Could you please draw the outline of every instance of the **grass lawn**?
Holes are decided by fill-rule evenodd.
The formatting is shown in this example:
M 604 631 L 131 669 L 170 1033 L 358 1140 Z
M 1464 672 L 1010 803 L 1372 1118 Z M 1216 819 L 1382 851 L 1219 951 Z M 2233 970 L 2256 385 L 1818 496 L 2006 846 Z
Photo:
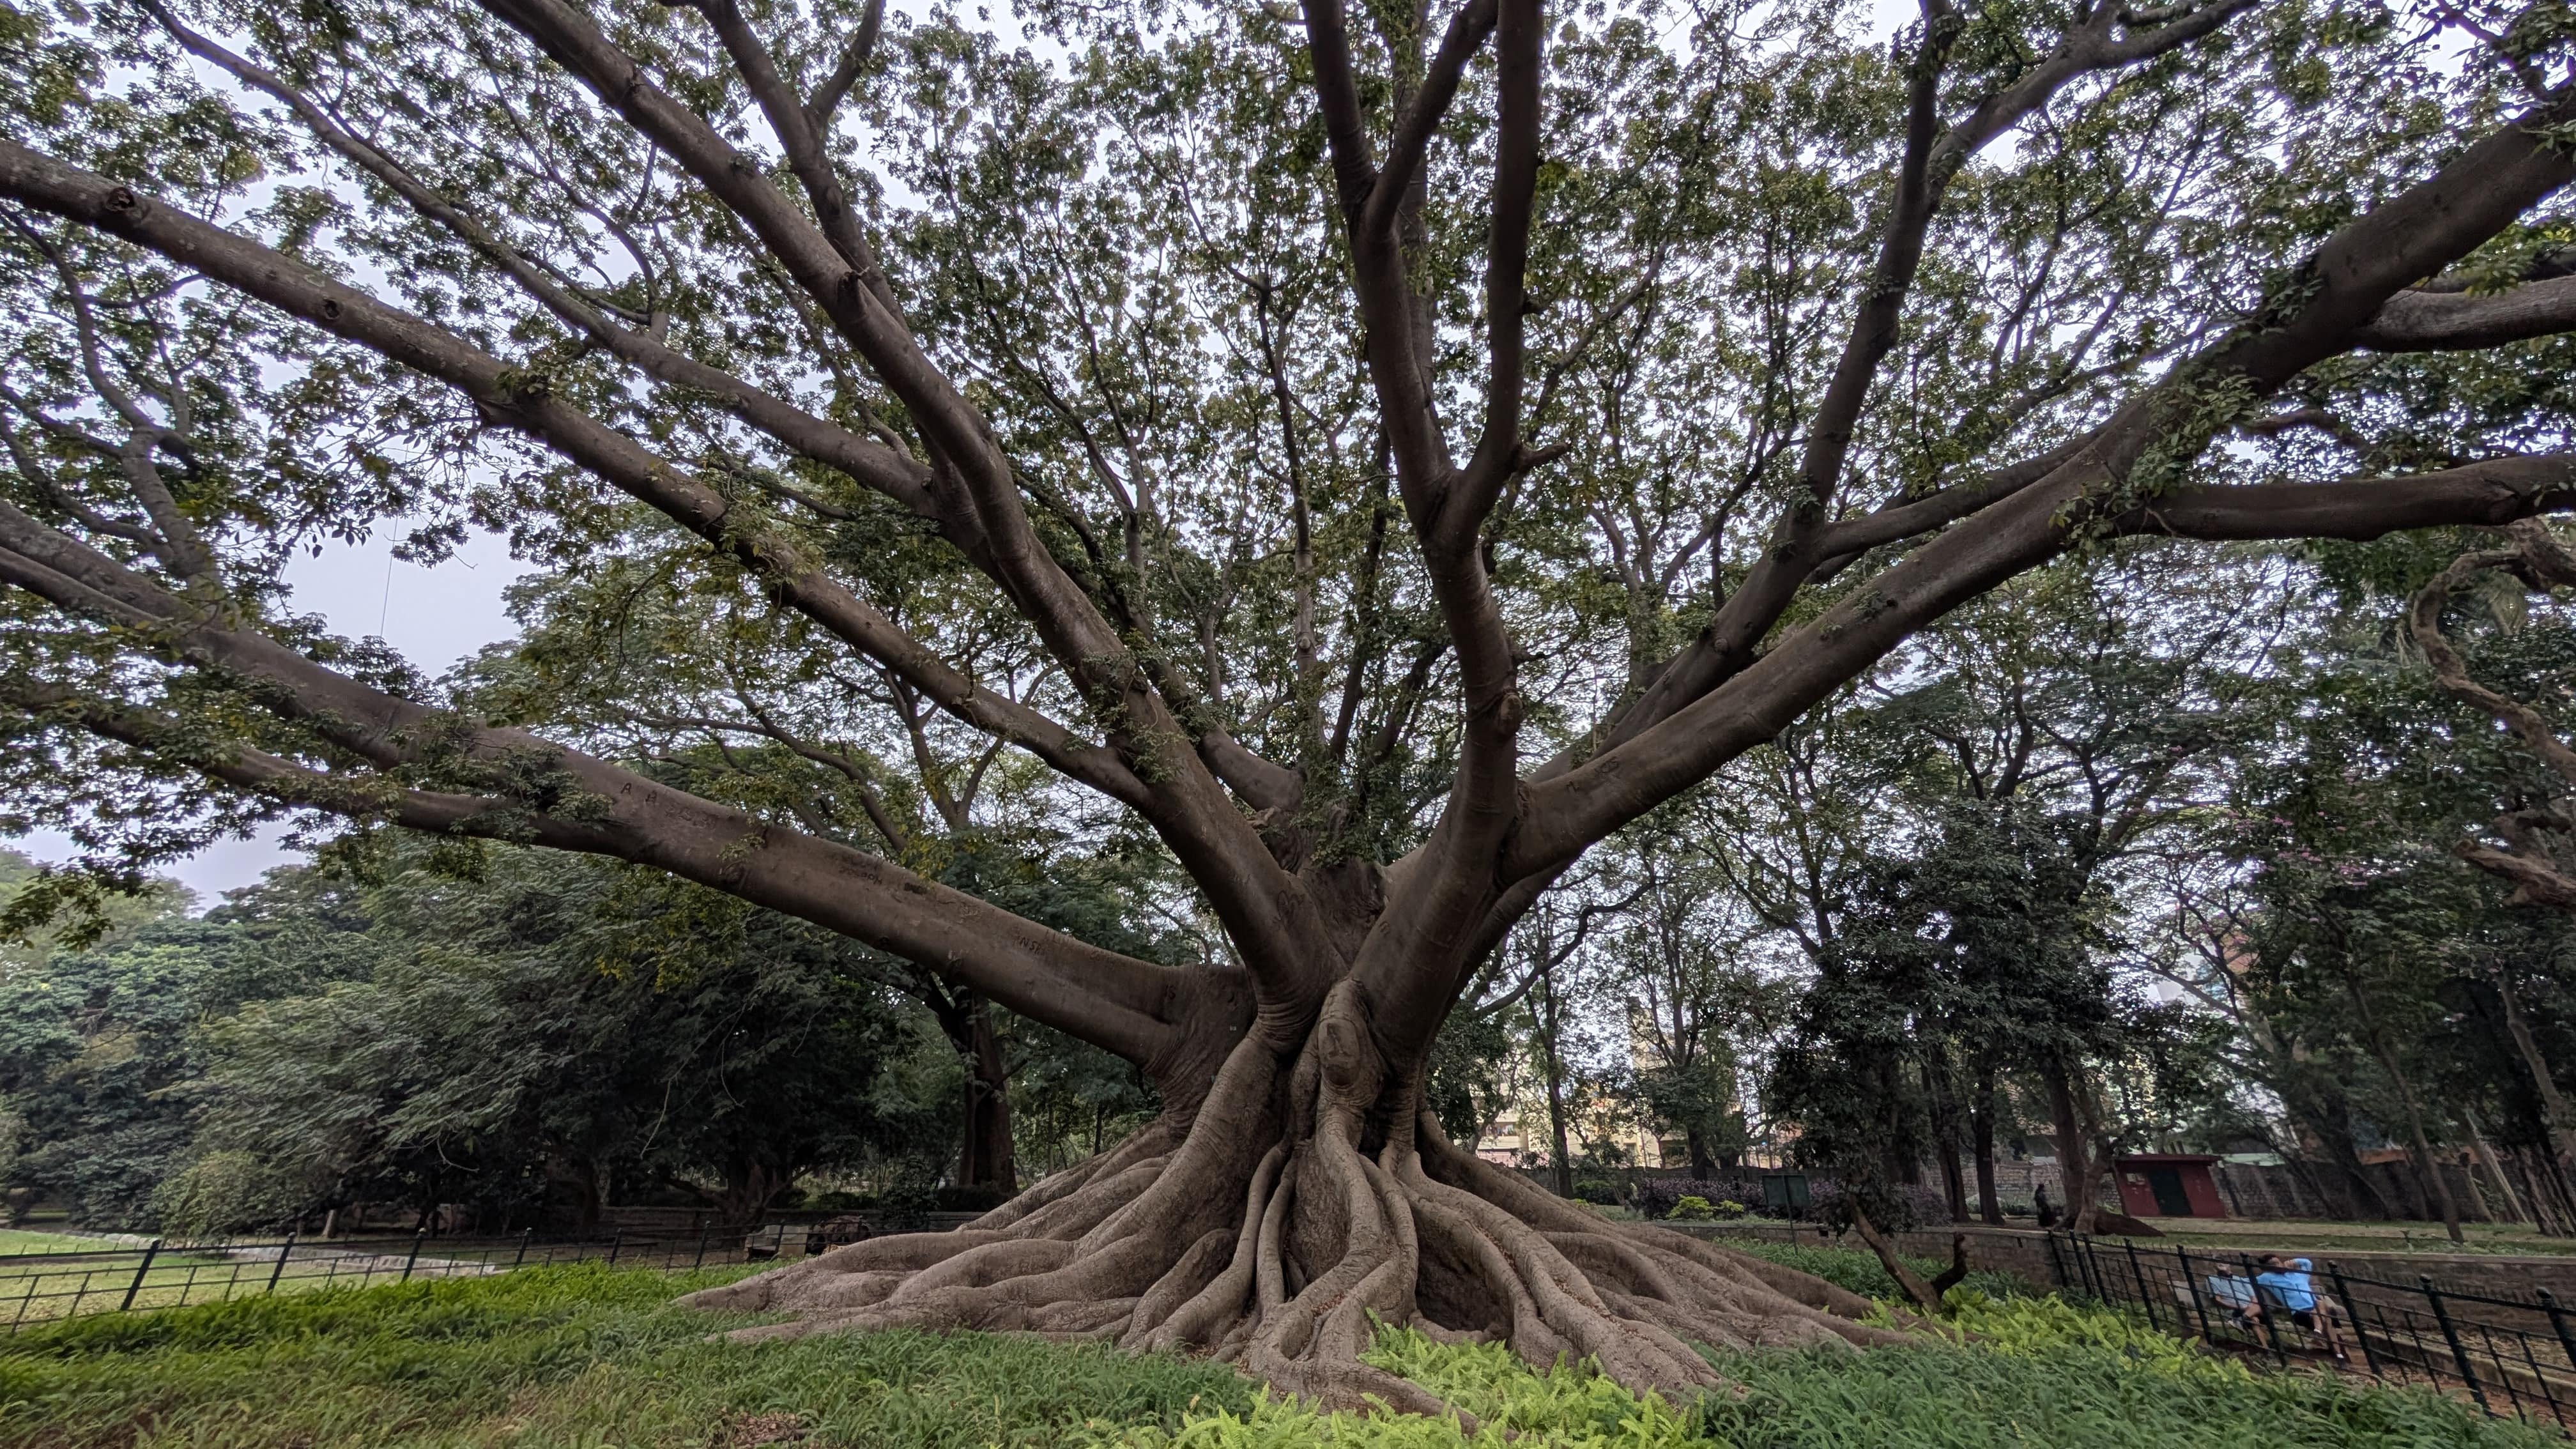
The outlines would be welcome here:
M 45 1261 L 14 1263 L 0 1256 L 0 1333 L 14 1325 L 117 1310 L 131 1290 L 136 1310 L 209 1303 L 267 1291 L 270 1267 L 263 1263 L 228 1259 L 217 1255 L 164 1250 L 145 1268 L 140 1251 L 124 1251 L 101 1262 Z M 280 1292 L 297 1292 L 328 1285 L 328 1279 L 300 1264 L 277 1285 Z M 85 1250 L 100 1251 L 94 1241 Z
M 2040 1300 L 1975 1300 L 1962 1320 L 1981 1340 L 1859 1353 L 1768 1352 L 1717 1359 L 1744 1394 L 1674 1407 L 1572 1369 L 1533 1375 L 1497 1347 L 1441 1347 L 1409 1334 L 1385 1334 L 1372 1357 L 1486 1421 L 1472 1442 L 1449 1421 L 1318 1416 L 1277 1401 L 1221 1365 L 992 1336 L 894 1333 L 748 1346 L 709 1339 L 708 1330 L 735 1322 L 672 1307 L 674 1293 L 742 1275 L 744 1267 L 671 1275 L 588 1264 L 47 1323 L 0 1343 L 0 1445 L 338 1449 L 371 1446 L 865 1446 L 869 1449 L 1303 1449 L 1455 1449 L 1462 1444 L 1664 1449 L 1942 1449 L 2003 1445 L 2053 1449 L 2531 1449 L 2560 1440 L 2422 1393 L 2355 1390 L 2322 1378 L 2259 1378 L 2105 1313 Z M 1848 1282 L 1867 1283 L 1877 1265 L 1847 1253 L 1829 1265 Z
M 0 1229 L 0 1257 L 35 1253 L 111 1251 L 131 1245 L 99 1238 L 17 1229 Z

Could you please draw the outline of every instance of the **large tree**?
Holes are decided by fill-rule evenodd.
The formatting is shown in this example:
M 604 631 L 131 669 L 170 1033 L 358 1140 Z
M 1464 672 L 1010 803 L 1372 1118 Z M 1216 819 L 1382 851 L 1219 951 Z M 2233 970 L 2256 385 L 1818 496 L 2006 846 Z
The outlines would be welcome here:
M 1595 844 L 1769 738 L 1958 605 L 2063 553 L 2129 535 L 2251 540 L 2510 521 L 2576 501 L 2576 471 L 2546 389 L 2471 455 L 2392 467 L 2348 447 L 2417 355 L 2518 347 L 2576 324 L 2576 292 L 2543 247 L 2576 107 L 2553 16 L 2247 0 L 2146 7 L 1926 3 L 1891 45 L 1834 5 L 1593 6 L 1031 6 L 1043 56 L 943 15 L 915 23 L 837 1 L 132 4 L 0 16 L 7 473 L 0 517 L 10 798 L 129 862 L 275 812 L 549 845 L 639 861 L 850 935 L 1140 1065 L 1166 1104 L 1153 1126 L 955 1233 L 879 1239 L 709 1295 L 800 1315 L 764 1334 L 904 1323 L 1018 1327 L 1214 1349 L 1288 1390 L 1422 1406 L 1423 1393 L 1357 1361 L 1375 1318 L 1502 1335 L 1538 1363 L 1572 1351 L 1637 1384 L 1711 1382 L 1694 1344 L 1871 1341 L 1848 1293 L 1653 1227 L 1610 1224 L 1452 1146 L 1423 1104 L 1423 1063 L 1445 1016 L 1519 917 Z M 755 610 L 795 659 L 757 684 L 877 732 L 870 675 L 1053 776 L 1065 816 L 1151 836 L 1222 945 L 1196 966 L 1143 960 L 1047 929 L 786 801 L 677 779 L 617 728 L 514 711 L 283 609 L 278 568 L 292 547 L 402 518 L 430 554 L 480 520 L 550 565 L 674 580 L 711 618 Z

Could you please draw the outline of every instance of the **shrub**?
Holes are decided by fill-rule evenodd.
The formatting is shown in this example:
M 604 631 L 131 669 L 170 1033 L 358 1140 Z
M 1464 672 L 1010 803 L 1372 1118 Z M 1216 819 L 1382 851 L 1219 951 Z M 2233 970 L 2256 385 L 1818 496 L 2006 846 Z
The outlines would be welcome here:
M 164 1181 L 153 1193 L 153 1208 L 163 1231 L 184 1238 L 212 1238 L 289 1221 L 314 1198 L 314 1185 L 298 1174 L 282 1171 L 242 1151 L 207 1152 Z
M 1716 1209 L 1706 1197 L 1695 1195 L 1684 1195 L 1663 1216 L 1669 1220 L 1696 1221 L 1708 1221 L 1718 1216 Z
M 1762 1201 L 1760 1177 L 1737 1174 L 1707 1179 L 1676 1175 L 1642 1177 L 1634 1183 L 1630 1203 L 1643 1217 L 1670 1218 L 1673 1209 L 1683 1198 L 1695 1196 L 1712 1203 L 1727 1199 L 1739 1204 Z
M 1580 1179 L 1574 1185 L 1574 1196 L 1581 1201 L 1597 1205 L 1616 1205 L 1621 1201 L 1616 1183 L 1602 1179 Z
M 1714 1216 L 1721 1220 L 1736 1220 L 1744 1218 L 1748 1211 L 1744 1204 L 1730 1198 L 1714 1204 Z
M 1890 1300 L 1902 1298 L 1902 1291 L 1873 1254 L 1865 1249 L 1747 1241 L 1728 1241 L 1727 1246 L 1738 1251 L 1811 1274 L 1866 1297 Z M 1970 1273 L 1963 1286 L 1995 1299 L 2014 1298 L 2025 1291 L 2015 1278 L 1983 1270 Z M 1927 1279 L 1935 1276 L 1947 1265 L 1915 1257 L 1906 1261 Z

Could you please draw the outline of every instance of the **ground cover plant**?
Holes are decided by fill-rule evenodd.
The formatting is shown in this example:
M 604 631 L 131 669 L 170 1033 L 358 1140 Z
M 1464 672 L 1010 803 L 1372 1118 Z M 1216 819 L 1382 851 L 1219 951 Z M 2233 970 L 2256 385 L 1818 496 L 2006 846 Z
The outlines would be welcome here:
M 226 832 L 291 816 L 363 863 L 381 831 L 424 831 L 469 875 L 486 840 L 642 864 L 878 949 L 1132 1064 L 1161 1114 L 963 1233 L 890 1236 L 714 1294 L 708 1305 L 797 1315 L 795 1331 L 913 1326 L 1115 1333 L 1127 1348 L 1196 1347 L 1335 1402 L 1434 1400 L 1371 1361 L 1373 1322 L 1503 1335 L 1530 1365 L 1590 1356 L 1630 1387 L 1714 1384 L 1691 1344 L 1873 1343 L 1863 1305 L 1799 1274 L 1581 1211 L 1458 1147 L 1427 1092 L 1436 1039 L 1509 938 L 1602 847 L 1828 706 L 1926 632 L 2068 557 L 2506 523 L 2576 505 L 2556 342 L 2576 321 L 2562 271 L 2576 34 L 2557 6 L 2254 0 L 2147 6 L 1925 2 L 1891 34 L 1843 3 L 1071 4 L 891 15 L 882 3 L 58 0 L 0 11 L 0 735 L 7 823 L 76 830 L 94 869 L 23 893 L 22 926 Z M 385 526 L 430 558 L 481 526 L 552 572 L 518 599 L 525 638 L 441 680 L 285 607 L 286 559 Z M 1918 967 L 1926 888 L 2064 881 L 2049 912 L 1973 912 L 1978 953 L 2093 951 L 2081 866 L 2022 820 L 1959 820 L 1944 871 L 1879 881 L 1848 981 L 1884 984 Z M 1147 864 L 1187 941 L 1119 941 L 1044 918 L 971 866 L 972 782 L 992 778 L 1020 814 Z M 1800 1083 L 1904 1075 L 1848 992 L 1832 1022 L 1802 1013 Z M 2047 1075 L 2067 1178 L 2095 1180 L 2071 1066 L 2102 1040 L 2077 1012 L 2018 1051 Z M 1648 1085 L 1706 1156 L 1728 1129 L 1707 1053 L 1672 1039 Z M 1866 1165 L 1883 1120 L 1796 1092 L 1807 1150 Z M 970 1185 L 1014 1176 L 970 1147 Z
M 405 1284 L 74 1321 L 24 1333 L 0 1350 L 0 1442 L 14 1444 L 307 1446 L 541 1444 L 719 1445 L 786 1414 L 815 1443 L 934 1449 L 1056 1445 L 1077 1424 L 1179 1423 L 1191 1405 L 1250 1407 L 1254 1388 L 1224 1366 L 999 1337 L 894 1333 L 755 1347 L 707 1338 L 728 1321 L 673 1306 L 673 1294 L 741 1274 L 741 1267 L 682 1276 L 578 1264 L 480 1279 Z
M 1909 1345 L 1856 1352 L 1787 1349 L 1712 1357 L 1742 1396 L 1668 1401 L 1575 1365 L 1538 1373 L 1500 1344 L 1439 1344 L 1412 1330 L 1381 1329 L 1366 1352 L 1372 1366 L 1426 1390 L 1478 1421 L 1332 1412 L 1274 1395 L 1222 1364 L 1008 1336 L 891 1331 L 747 1345 L 708 1334 L 733 1322 L 674 1304 L 673 1294 L 741 1274 L 741 1267 L 678 1275 L 582 1264 L 481 1279 L 392 1285 L 47 1325 L 0 1345 L 0 1445 L 369 1448 L 380 1446 L 742 1446 L 774 1441 L 884 1449 L 1305 1449 L 1433 1449 L 1501 1445 L 1735 1449 L 2026 1444 L 2068 1449 L 2271 1444 L 2336 1449 L 2519 1449 L 2551 1440 L 2422 1393 L 2350 1389 L 2326 1379 L 2259 1376 L 2100 1309 L 1962 1290 L 1955 1328 L 1975 1345 L 1919 1333 Z M 1801 1248 L 1799 1261 L 1862 1286 L 1894 1287 L 1865 1253 Z

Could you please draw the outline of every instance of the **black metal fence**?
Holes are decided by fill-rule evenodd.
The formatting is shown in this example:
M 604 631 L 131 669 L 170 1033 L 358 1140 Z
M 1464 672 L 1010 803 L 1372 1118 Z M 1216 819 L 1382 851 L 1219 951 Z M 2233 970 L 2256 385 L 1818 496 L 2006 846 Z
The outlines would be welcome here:
M 2310 1303 L 2256 1281 L 2265 1270 L 2252 1255 L 2050 1233 L 2047 1244 L 2058 1278 L 2071 1292 L 2141 1311 L 2156 1327 L 2284 1367 L 2308 1365 L 2369 1376 L 2383 1382 L 2426 1386 L 2472 1402 L 2490 1414 L 2576 1430 L 2576 1311 L 2542 1288 L 2523 1300 L 2440 1286 L 2427 1276 L 2406 1285 L 2346 1271 L 2333 1259 L 2312 1259 Z
M 787 1233 L 748 1243 L 746 1232 L 738 1229 L 675 1237 L 542 1237 L 448 1238 L 420 1234 L 382 1239 L 285 1239 L 107 1244 L 94 1249 L 32 1250 L 0 1256 L 0 1316 L 12 1334 L 29 1325 L 79 1315 L 163 1308 L 328 1287 L 504 1273 L 519 1268 L 582 1261 L 674 1271 L 800 1249 L 803 1238 Z

